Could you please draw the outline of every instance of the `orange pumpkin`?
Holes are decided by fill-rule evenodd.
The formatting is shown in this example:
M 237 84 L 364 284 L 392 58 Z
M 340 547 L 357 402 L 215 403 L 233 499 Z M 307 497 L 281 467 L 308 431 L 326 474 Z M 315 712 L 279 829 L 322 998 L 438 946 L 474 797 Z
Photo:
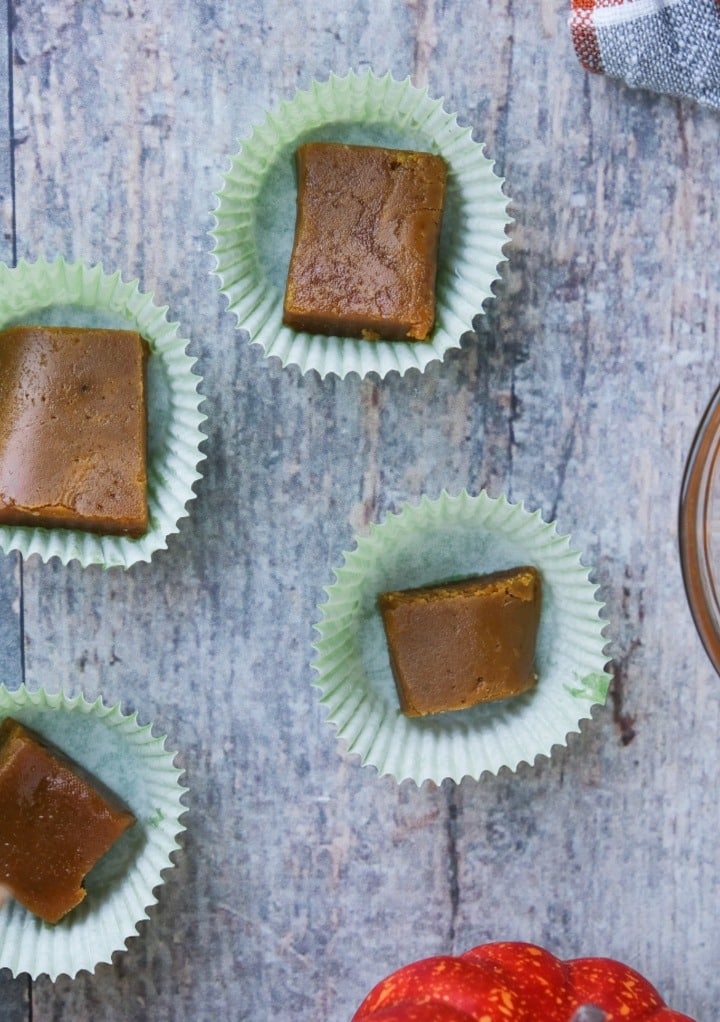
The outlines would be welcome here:
M 520 942 L 496 942 L 476 947 L 459 956 L 435 956 L 406 965 L 384 979 L 370 992 L 354 1015 L 352 1022 L 695 1022 L 688 1017 L 667 1007 L 656 989 L 637 972 L 628 966 L 607 958 L 585 958 L 563 961 L 538 946 Z

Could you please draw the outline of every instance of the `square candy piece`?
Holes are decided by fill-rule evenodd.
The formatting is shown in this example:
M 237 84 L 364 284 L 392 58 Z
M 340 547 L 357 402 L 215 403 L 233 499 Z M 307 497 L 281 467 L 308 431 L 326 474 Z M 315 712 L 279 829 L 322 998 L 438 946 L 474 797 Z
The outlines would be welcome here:
M 503 699 L 526 692 L 537 683 L 534 660 L 541 605 L 541 578 L 535 567 L 524 566 L 464 580 L 381 594 L 378 601 L 387 639 L 392 670 L 402 711 L 411 717 L 467 708 L 479 703 Z
M 284 322 L 295 329 L 316 333 L 374 339 L 403 340 L 427 340 L 434 324 L 438 248 L 447 174 L 446 164 L 442 157 L 428 153 L 335 143 L 308 142 L 297 149 L 298 191 L 295 237 L 288 275 L 284 306 Z
M 52 528 L 75 528 L 103 534 L 141 536 L 148 528 L 146 451 L 147 439 L 146 387 L 147 344 L 133 331 L 21 325 L 0 332 L 0 524 Z
M 0 885 L 29 910 L 47 922 L 56 923 L 85 898 L 84 878 L 94 865 L 135 821 L 133 814 L 70 759 L 11 717 L 0 723 Z

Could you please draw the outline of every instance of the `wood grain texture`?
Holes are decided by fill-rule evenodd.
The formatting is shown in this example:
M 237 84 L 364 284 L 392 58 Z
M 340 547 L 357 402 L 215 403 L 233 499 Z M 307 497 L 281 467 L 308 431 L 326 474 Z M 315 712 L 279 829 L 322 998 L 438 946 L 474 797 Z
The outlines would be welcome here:
M 9 63 L 9 26 L 8 11 L 5 7 L 0 12 L 0 107 L 0 260 L 11 265 L 14 258 L 13 144 L 13 124 L 11 104 L 12 86 Z M 20 566 L 17 554 L 0 558 L 0 677 L 9 685 L 18 685 L 22 680 L 21 615 L 21 589 Z
M 522 6 L 509 0 L 334 1 L 311 4 L 201 2 L 179 6 L 167 0 L 23 0 L 12 7 L 13 111 L 0 110 L 0 131 L 14 131 L 14 194 L 7 155 L 0 162 L 4 258 L 62 254 L 136 275 L 181 324 L 204 376 L 207 460 L 192 513 L 166 551 L 126 573 L 4 561 L 1 601 L 6 608 L 22 589 L 26 681 L 115 699 L 171 737 L 192 792 L 182 852 L 149 922 L 116 963 L 74 980 L 34 983 L 0 978 L 1 1022 L 122 1022 L 284 1018 L 345 1022 L 377 979 L 406 960 L 504 937 L 539 941 L 559 955 L 604 954 L 627 960 L 654 981 L 674 1007 L 700 1019 L 711 1017 L 720 992 L 716 960 L 720 864 L 713 797 L 720 686 L 697 638 L 683 592 L 676 543 L 676 508 L 684 460 L 695 426 L 717 382 L 718 348 L 716 114 L 584 74 L 571 50 L 565 0 Z M 265 359 L 234 327 L 212 278 L 207 231 L 227 158 L 265 113 L 312 79 L 352 67 L 412 76 L 474 128 L 507 181 L 515 219 L 503 281 L 459 349 L 423 374 L 382 381 L 305 377 Z M 497 778 L 418 788 L 378 778 L 339 748 L 311 686 L 312 627 L 323 590 L 354 535 L 407 500 L 465 487 L 524 500 L 573 535 L 604 595 L 616 681 L 608 705 L 548 761 Z M 2 612 L 0 638 L 19 677 L 18 617 Z
M 13 130 L 11 98 L 12 88 L 9 57 L 9 5 L 1 5 L 0 10 L 0 260 L 11 265 L 14 258 L 14 216 L 12 160 Z M 5 684 L 15 688 L 22 680 L 23 661 L 21 642 L 21 568 L 17 555 L 0 556 L 0 677 Z M 0 969 L 0 1022 L 15 1022 L 28 1017 L 30 998 L 30 987 L 27 977 L 10 978 L 7 970 Z

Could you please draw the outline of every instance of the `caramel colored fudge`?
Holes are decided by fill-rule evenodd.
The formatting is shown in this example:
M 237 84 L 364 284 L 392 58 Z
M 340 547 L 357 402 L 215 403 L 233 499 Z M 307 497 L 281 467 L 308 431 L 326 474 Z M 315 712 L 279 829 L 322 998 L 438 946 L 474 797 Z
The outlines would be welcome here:
M 135 821 L 131 812 L 61 752 L 10 717 L 0 723 L 0 885 L 28 909 L 48 923 L 55 923 L 84 899 L 83 879 L 94 865 Z
M 532 688 L 537 680 L 534 665 L 535 648 L 541 608 L 541 580 L 536 568 L 524 566 L 466 580 L 380 594 L 378 602 L 387 638 L 391 665 L 402 711 L 412 717 L 466 708 L 476 704 L 515 696 Z
M 146 400 L 145 385 L 147 344 L 133 331 L 40 326 L 15 326 L 0 332 L 0 524 L 8 525 L 76 528 L 98 533 L 141 536 L 148 528 L 146 460 Z
M 284 302 L 284 323 L 301 331 L 368 339 L 427 340 L 434 324 L 437 256 L 446 181 L 446 164 L 442 157 L 428 153 L 335 143 L 308 142 L 297 149 L 298 192 L 296 228 Z

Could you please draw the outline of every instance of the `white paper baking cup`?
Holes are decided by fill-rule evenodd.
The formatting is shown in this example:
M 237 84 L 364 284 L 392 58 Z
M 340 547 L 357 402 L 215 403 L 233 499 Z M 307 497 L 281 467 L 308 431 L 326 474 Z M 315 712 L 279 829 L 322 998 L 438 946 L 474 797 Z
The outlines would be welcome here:
M 197 466 L 204 458 L 198 448 L 204 437 L 199 428 L 204 417 L 199 411 L 198 377 L 193 359 L 186 354 L 187 341 L 178 336 L 178 325 L 167 320 L 167 307 L 157 307 L 152 294 L 140 292 L 137 281 L 123 282 L 120 273 L 106 274 L 101 265 L 87 266 L 81 262 L 67 263 L 62 257 L 50 262 L 42 258 L 32 264 L 22 261 L 14 269 L 0 263 L 0 330 L 18 323 L 79 326 L 136 330 L 148 341 L 150 352 L 147 369 L 148 437 L 148 488 L 149 528 L 141 538 L 103 536 L 79 530 L 0 526 L 0 548 L 6 553 L 17 549 L 24 557 L 36 553 L 45 561 L 57 556 L 64 564 L 76 559 L 84 566 L 95 564 L 127 568 L 138 561 L 149 561 L 156 551 L 167 547 L 167 537 L 178 531 L 178 521 L 189 514 L 186 504 L 194 498 L 193 483 L 201 476 Z
M 214 214 L 214 257 L 221 290 L 238 325 L 270 356 L 278 357 L 283 365 L 297 365 L 303 373 L 314 369 L 320 376 L 398 372 L 425 368 L 459 343 L 492 291 L 507 238 L 505 229 L 510 220 L 501 181 L 469 129 L 458 126 L 456 115 L 445 112 L 441 103 L 407 81 L 350 71 L 344 78 L 333 75 L 286 101 L 260 125 L 255 127 L 225 174 Z M 436 324 L 429 342 L 367 341 L 297 332 L 282 324 L 283 297 L 294 234 L 296 205 L 295 149 L 308 139 L 421 150 L 443 155 L 449 166 L 446 203 L 441 232 L 436 298 Z
M 421 782 L 496 774 L 503 766 L 513 771 L 522 763 L 533 764 L 539 755 L 549 756 L 554 746 L 563 745 L 596 704 L 604 702 L 610 680 L 597 589 L 567 537 L 558 533 L 556 524 L 543 522 L 540 511 L 531 512 L 503 497 L 491 498 L 485 491 L 474 497 L 464 492 L 454 498 L 444 493 L 435 501 L 425 498 L 416 506 L 408 505 L 360 538 L 335 573 L 335 582 L 326 588 L 327 601 L 321 605 L 313 665 L 328 718 L 345 748 L 382 774 Z M 542 577 L 543 599 L 536 655 L 538 682 L 534 690 L 521 696 L 464 710 L 419 718 L 407 718 L 400 710 L 376 597 L 381 593 L 523 565 L 535 565 Z
M 179 848 L 178 837 L 185 828 L 179 819 L 186 810 L 180 800 L 186 789 L 180 782 L 181 771 L 174 763 L 174 753 L 167 750 L 165 737 L 153 737 L 152 725 L 140 726 L 136 715 L 123 715 L 119 706 L 106 706 L 100 698 L 90 703 L 82 695 L 50 694 L 43 690 L 31 692 L 24 687 L 11 691 L 0 684 L 0 720 L 12 716 L 56 745 L 104 784 L 127 804 L 138 820 L 87 875 L 85 900 L 54 926 L 44 922 L 11 898 L 0 907 L 0 968 L 10 969 L 15 976 L 26 972 L 33 978 L 46 974 L 53 980 L 62 974 L 72 978 L 82 970 L 92 972 L 98 964 L 110 962 L 114 953 L 125 950 L 128 939 L 137 936 L 137 926 L 156 902 L 165 872 L 173 866 L 171 854 Z

